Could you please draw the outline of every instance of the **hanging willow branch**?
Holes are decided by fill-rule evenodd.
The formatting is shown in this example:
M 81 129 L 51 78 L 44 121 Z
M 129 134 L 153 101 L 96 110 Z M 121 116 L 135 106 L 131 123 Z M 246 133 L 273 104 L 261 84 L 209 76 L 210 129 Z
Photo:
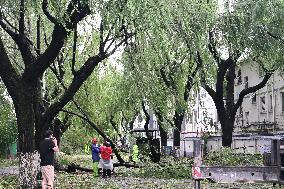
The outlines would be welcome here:
M 73 42 L 73 46 L 72 61 L 72 69 L 71 67 L 72 71 L 72 74 L 75 75 L 76 75 L 75 67 L 76 59 L 76 54 L 77 40 L 78 36 L 77 35 L 77 23 L 74 28 L 74 33 Z

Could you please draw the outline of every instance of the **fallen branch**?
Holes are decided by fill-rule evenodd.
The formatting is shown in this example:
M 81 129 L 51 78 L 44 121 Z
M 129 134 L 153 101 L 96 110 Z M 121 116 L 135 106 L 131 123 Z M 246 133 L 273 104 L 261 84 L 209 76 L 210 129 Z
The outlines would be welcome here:
M 73 163 L 69 165 L 66 166 L 68 167 L 64 167 L 60 165 L 55 166 L 55 170 L 58 171 L 63 171 L 69 173 L 73 173 L 77 171 L 89 172 L 93 172 L 93 169 L 87 168 L 82 167 Z M 115 163 L 114 162 L 113 167 L 119 167 L 123 166 L 127 168 L 132 168 L 130 167 L 136 168 L 140 168 L 140 166 L 138 165 L 132 164 L 128 162 L 124 162 L 126 163 Z

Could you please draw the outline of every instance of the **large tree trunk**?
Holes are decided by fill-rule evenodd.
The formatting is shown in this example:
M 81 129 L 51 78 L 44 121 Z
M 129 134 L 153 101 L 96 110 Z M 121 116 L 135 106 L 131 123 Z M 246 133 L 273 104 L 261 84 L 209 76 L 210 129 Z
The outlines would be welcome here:
M 151 135 L 148 128 L 149 126 L 150 120 L 150 116 L 146 109 L 144 101 L 142 101 L 142 109 L 146 117 L 145 123 L 144 126 L 145 131 L 148 143 L 150 150 L 150 155 L 149 153 L 151 160 L 155 163 L 156 163 L 160 161 L 160 155 L 161 157 L 160 150 L 161 149 L 157 149 L 157 147 L 155 143 L 155 141 Z
M 232 61 L 228 70 L 226 74 L 226 88 L 225 86 L 226 94 L 226 100 L 225 109 L 226 113 L 225 122 L 222 122 L 226 124 L 221 128 L 223 128 L 222 131 L 223 135 L 222 136 L 222 146 L 227 147 L 231 147 L 232 142 L 232 138 L 234 127 L 235 116 L 235 112 L 231 111 L 234 109 L 234 88 L 235 70 L 236 62 L 234 61 Z
M 18 135 L 20 158 L 20 166 L 19 177 L 20 183 L 22 188 L 35 188 L 37 183 L 36 178 L 37 174 L 39 170 L 39 154 L 35 150 L 35 119 L 34 100 L 34 96 L 36 88 L 34 87 L 27 87 L 31 85 L 26 85 L 26 83 L 21 83 L 19 90 L 18 97 L 17 96 L 18 101 L 16 103 L 14 102 L 17 119 L 18 131 Z
M 23 153 L 32 152 L 35 150 L 34 125 L 34 114 L 32 106 L 32 103 L 28 103 L 31 101 L 31 98 L 23 95 L 22 99 L 21 97 L 17 108 L 16 109 L 18 131 L 19 151 Z
M 167 133 L 165 129 L 163 127 L 163 117 L 159 111 L 155 111 L 155 115 L 157 116 L 158 120 L 157 119 L 160 133 L 161 141 L 161 146 L 167 146 Z
M 180 144 L 180 138 L 181 128 L 184 116 L 184 113 L 179 114 L 176 110 L 174 117 L 174 124 L 175 126 L 173 134 L 174 141 L 173 142 L 173 146 L 178 146 L 179 148 Z
M 232 141 L 232 135 L 234 127 L 234 119 L 232 120 L 226 120 L 226 124 L 222 127 L 222 146 L 225 147 L 231 147 Z
M 163 127 L 159 125 L 159 128 L 161 140 L 161 146 L 167 146 L 167 133 Z

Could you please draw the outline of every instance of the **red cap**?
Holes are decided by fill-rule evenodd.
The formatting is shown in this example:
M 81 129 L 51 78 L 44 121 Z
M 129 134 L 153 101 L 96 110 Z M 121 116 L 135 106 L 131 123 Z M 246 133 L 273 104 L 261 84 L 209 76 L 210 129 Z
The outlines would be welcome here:
M 96 143 L 97 141 L 96 137 L 95 139 L 94 137 L 92 140 L 92 143 Z

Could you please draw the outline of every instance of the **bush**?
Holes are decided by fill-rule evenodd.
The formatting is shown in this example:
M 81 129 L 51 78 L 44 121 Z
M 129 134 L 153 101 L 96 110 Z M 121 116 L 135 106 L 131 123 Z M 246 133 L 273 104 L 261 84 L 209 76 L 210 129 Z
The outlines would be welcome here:
M 211 152 L 204 158 L 204 165 L 217 166 L 239 166 L 258 165 L 262 165 L 262 155 L 260 154 L 237 154 L 233 149 L 227 148 L 221 148 L 221 149 L 217 151 Z
M 144 177 L 148 177 L 163 178 L 169 179 L 173 178 L 174 179 L 191 178 L 191 168 L 193 163 L 193 159 L 191 158 L 181 158 L 167 157 L 163 157 L 159 163 L 152 163 L 148 158 L 148 161 L 143 162 L 142 167 L 138 171 L 136 176 Z
M 73 155 L 73 156 L 66 154 L 62 153 L 58 153 L 56 157 L 59 163 L 59 164 L 64 166 L 74 164 L 87 168 L 92 168 L 92 159 L 91 155 Z

